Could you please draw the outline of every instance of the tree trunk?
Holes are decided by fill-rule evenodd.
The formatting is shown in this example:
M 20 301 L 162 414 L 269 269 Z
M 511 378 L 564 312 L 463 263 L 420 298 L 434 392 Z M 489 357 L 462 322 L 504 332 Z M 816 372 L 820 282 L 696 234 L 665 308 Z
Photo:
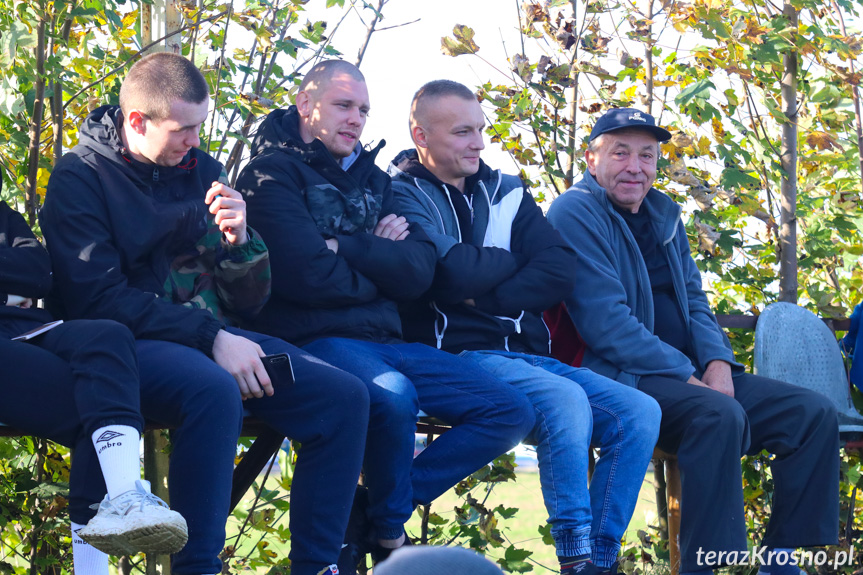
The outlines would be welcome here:
M 652 109 L 654 97 L 654 82 L 653 57 L 652 23 L 648 27 L 648 38 L 645 42 L 645 68 L 646 72 L 645 83 L 646 97 L 647 101 L 646 105 L 648 114 L 653 115 Z M 649 0 L 648 7 L 647 20 L 652 22 L 654 14 L 653 15 L 654 4 L 653 0 Z
M 787 118 L 782 127 L 782 140 L 780 159 L 783 172 L 781 183 L 781 201 L 779 245 L 780 251 L 779 272 L 779 300 L 797 304 L 798 281 L 797 276 L 797 241 L 796 218 L 797 188 L 797 84 L 798 68 L 796 47 L 792 47 L 784 56 L 784 70 L 781 82 L 782 107 Z M 795 32 L 793 37 L 796 44 L 796 31 L 798 27 L 798 13 L 789 0 L 785 0 L 783 12 L 791 27 Z
M 863 118 L 861 118 L 861 106 L 858 85 L 851 85 L 851 94 L 855 112 L 855 123 L 861 182 L 861 189 L 858 198 L 858 202 L 863 200 Z M 840 25 L 840 30 L 843 36 L 848 36 L 843 15 L 840 7 L 837 2 L 834 0 L 831 3 L 836 17 L 838 18 Z M 855 59 L 849 56 L 849 73 L 853 74 L 855 71 Z M 845 200 L 848 198 L 841 198 Z
M 578 41 L 573 48 L 573 56 L 570 62 L 571 68 L 571 85 L 569 89 L 570 117 L 571 122 L 567 135 L 568 161 L 565 178 L 565 188 L 568 189 L 574 182 L 576 159 L 576 138 L 578 103 L 578 91 L 579 73 L 574 64 L 577 58 L 578 48 Z M 571 5 L 573 13 L 573 25 L 577 27 L 577 15 L 578 4 L 577 0 L 571 0 Z
M 26 211 L 28 218 L 28 222 L 31 227 L 35 226 L 38 207 L 38 173 L 40 153 L 40 141 L 42 129 L 42 120 L 44 112 L 45 72 L 44 68 L 45 62 L 45 35 L 46 29 L 45 6 L 43 1 L 42 5 L 42 16 L 37 31 L 36 64 L 36 81 L 34 86 L 35 98 L 29 131 L 28 170 L 26 201 Z

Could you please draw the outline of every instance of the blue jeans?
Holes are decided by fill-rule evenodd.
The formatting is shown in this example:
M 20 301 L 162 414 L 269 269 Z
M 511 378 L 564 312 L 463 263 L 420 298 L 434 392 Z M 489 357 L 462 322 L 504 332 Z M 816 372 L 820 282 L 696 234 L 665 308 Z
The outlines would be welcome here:
M 297 382 L 286 386 L 275 386 L 274 395 L 242 401 L 236 380 L 217 363 L 197 349 L 166 341 L 137 340 L 141 393 L 141 410 L 146 418 L 175 428 L 171 434 L 173 449 L 170 462 L 169 483 L 171 507 L 182 514 L 189 525 L 189 542 L 173 557 L 172 572 L 181 575 L 218 573 L 222 566 L 218 556 L 225 544 L 225 525 L 228 514 L 234 460 L 245 407 L 277 431 L 300 443 L 292 486 L 290 517 L 292 574 L 313 575 L 338 559 L 361 466 L 368 418 L 368 394 L 362 381 L 279 339 L 229 327 L 229 332 L 257 342 L 267 354 L 289 353 Z M 92 443 L 88 449 L 75 453 L 75 459 L 85 458 L 91 471 L 89 501 L 99 501 L 105 492 Z M 72 516 L 75 522 L 87 523 L 93 511 L 85 516 Z
M 529 438 L 537 447 L 541 487 L 558 556 L 591 554 L 596 565 L 607 567 L 617 560 L 621 540 L 635 507 L 640 487 L 658 436 L 661 412 L 656 401 L 637 390 L 584 369 L 566 365 L 552 358 L 502 351 L 464 351 L 461 355 L 474 361 L 483 368 L 526 394 L 536 410 L 537 423 Z M 599 446 L 600 453 L 588 492 L 587 482 L 590 445 Z
M 306 345 L 304 349 L 326 361 L 359 377 L 368 387 L 371 405 L 364 468 L 369 497 L 368 514 L 379 538 L 398 538 L 416 505 L 429 503 L 465 477 L 516 445 L 529 433 L 535 422 L 534 411 L 526 395 L 503 383 L 468 361 L 419 343 L 386 344 L 342 338 L 325 338 Z M 413 460 L 417 414 L 420 409 L 429 414 L 453 426 Z

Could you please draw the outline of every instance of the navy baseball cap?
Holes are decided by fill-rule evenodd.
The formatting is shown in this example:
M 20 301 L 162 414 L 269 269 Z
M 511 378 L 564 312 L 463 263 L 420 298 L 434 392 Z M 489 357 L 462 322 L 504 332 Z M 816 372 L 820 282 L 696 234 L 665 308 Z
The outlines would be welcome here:
M 656 137 L 658 141 L 668 141 L 671 137 L 671 133 L 663 128 L 656 126 L 655 119 L 650 114 L 631 108 L 619 108 L 610 110 L 601 116 L 592 129 L 589 140 L 592 141 L 603 134 L 626 128 L 637 128 L 645 130 L 649 132 Z

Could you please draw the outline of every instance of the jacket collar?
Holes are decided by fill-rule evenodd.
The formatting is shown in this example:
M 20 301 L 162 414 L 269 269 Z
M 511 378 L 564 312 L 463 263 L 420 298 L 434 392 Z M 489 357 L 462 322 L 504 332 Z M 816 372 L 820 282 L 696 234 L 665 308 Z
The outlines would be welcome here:
M 165 181 L 185 174 L 196 167 L 199 150 L 193 148 L 177 166 L 158 166 L 136 160 L 129 154 L 122 141 L 120 134 L 124 119 L 120 106 L 107 105 L 98 108 L 89 114 L 81 128 L 79 142 L 84 147 L 92 151 L 100 161 L 106 161 L 122 171 L 143 181 Z

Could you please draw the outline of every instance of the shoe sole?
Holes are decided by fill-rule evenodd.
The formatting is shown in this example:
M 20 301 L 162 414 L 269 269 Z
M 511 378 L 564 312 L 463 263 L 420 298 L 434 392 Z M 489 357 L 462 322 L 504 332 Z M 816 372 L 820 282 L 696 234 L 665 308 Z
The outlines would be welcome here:
M 95 548 L 109 555 L 116 556 L 133 555 L 139 553 L 166 555 L 176 553 L 184 547 L 188 539 L 187 529 L 181 525 L 168 523 L 158 525 L 144 526 L 119 533 L 88 533 L 85 528 L 78 532 L 79 536 Z

